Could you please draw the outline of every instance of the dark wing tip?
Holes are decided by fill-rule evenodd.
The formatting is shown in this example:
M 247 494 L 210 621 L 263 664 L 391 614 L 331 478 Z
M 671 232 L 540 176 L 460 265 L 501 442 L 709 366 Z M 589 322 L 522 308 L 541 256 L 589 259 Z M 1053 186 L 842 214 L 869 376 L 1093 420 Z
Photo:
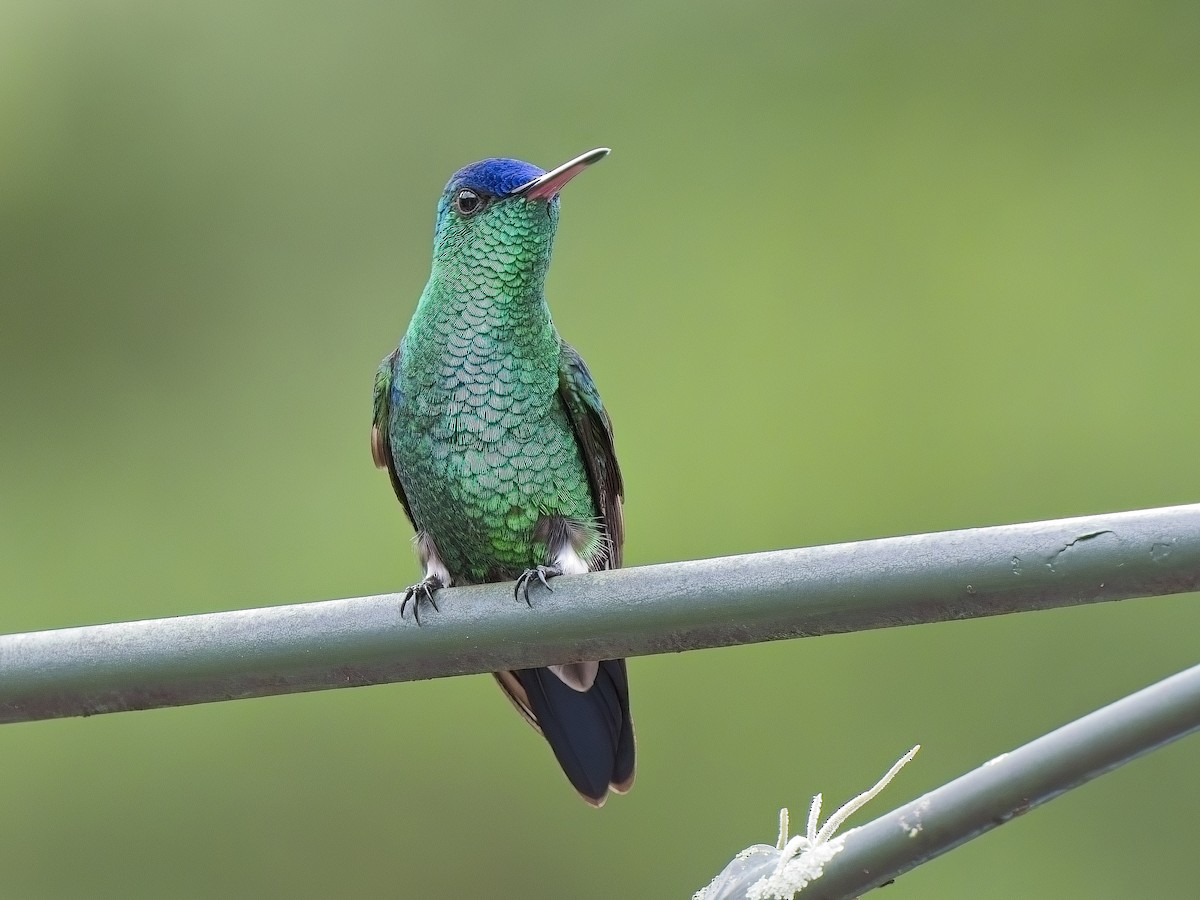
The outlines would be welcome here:
M 624 532 L 622 503 L 624 485 L 614 448 L 611 419 L 604 408 L 594 382 L 584 360 L 570 344 L 562 339 L 560 363 L 560 397 L 571 422 L 588 475 L 593 497 L 607 538 L 607 553 L 602 568 L 619 568 L 622 563 Z

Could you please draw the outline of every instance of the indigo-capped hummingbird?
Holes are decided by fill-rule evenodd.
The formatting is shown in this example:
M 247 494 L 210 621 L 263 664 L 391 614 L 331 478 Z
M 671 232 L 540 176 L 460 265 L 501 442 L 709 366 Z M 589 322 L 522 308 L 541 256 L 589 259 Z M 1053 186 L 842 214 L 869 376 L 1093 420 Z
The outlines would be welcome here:
M 543 291 L 559 214 L 559 191 L 575 176 L 610 152 L 600 147 L 547 172 L 523 161 L 492 157 L 458 170 L 446 186 L 438 203 L 431 274 L 399 347 L 383 360 L 375 380 L 372 452 L 376 465 L 387 470 L 394 489 L 416 531 L 415 543 L 425 578 L 405 591 L 400 612 L 411 602 L 417 624 L 422 601 L 436 607 L 435 592 L 444 587 L 516 579 L 516 593 L 528 602 L 530 588 L 557 576 L 619 567 L 623 546 L 622 480 L 614 452 L 611 422 L 583 359 L 556 331 Z M 602 806 L 609 791 L 626 792 L 634 780 L 635 752 L 625 660 L 602 660 L 496 673 L 496 680 L 526 720 L 545 737 L 572 785 L 589 804 Z

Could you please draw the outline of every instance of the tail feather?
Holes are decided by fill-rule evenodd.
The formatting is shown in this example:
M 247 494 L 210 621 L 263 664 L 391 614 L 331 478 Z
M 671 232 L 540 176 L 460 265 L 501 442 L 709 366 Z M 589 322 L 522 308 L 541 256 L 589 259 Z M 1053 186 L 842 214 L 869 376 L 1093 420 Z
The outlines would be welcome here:
M 497 674 L 497 679 L 519 710 L 543 734 L 568 778 L 584 800 L 595 806 L 603 806 L 610 788 L 622 794 L 632 786 L 635 767 L 635 745 L 629 705 L 628 681 L 625 660 L 601 661 L 592 687 L 583 693 L 566 684 L 548 668 L 529 669 Z

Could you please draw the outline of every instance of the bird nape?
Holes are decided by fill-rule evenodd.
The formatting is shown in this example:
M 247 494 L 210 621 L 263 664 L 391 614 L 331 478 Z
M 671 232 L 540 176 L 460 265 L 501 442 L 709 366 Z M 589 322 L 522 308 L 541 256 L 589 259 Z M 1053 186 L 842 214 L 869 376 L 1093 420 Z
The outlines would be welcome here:
M 392 486 L 414 528 L 424 579 L 405 591 L 400 613 L 410 604 L 418 625 L 423 602 L 436 609 L 436 592 L 445 586 L 516 580 L 516 597 L 530 602 L 530 590 L 554 577 L 620 567 L 623 547 L 622 480 L 613 447 L 612 426 L 586 364 L 554 327 L 543 291 L 559 214 L 559 192 L 571 179 L 610 152 L 599 147 L 547 172 L 515 159 L 486 159 L 459 170 L 449 181 L 438 204 L 431 274 L 400 345 L 383 360 L 375 380 L 372 450 L 376 465 L 388 471 Z M 621 794 L 633 786 L 635 755 L 625 660 L 601 660 L 495 673 L 498 683 L 522 715 L 546 739 L 572 785 L 589 804 L 602 806 L 610 790 Z

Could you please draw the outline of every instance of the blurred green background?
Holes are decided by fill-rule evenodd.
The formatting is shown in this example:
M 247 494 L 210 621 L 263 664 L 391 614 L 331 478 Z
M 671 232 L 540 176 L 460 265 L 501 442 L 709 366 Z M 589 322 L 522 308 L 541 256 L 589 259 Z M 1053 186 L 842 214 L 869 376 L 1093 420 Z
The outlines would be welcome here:
M 602 143 L 614 154 L 567 190 L 549 293 L 559 329 L 585 353 L 613 415 L 628 487 L 628 563 L 634 564 L 1195 501 L 1200 254 L 1200 7 L 1194 2 L 616 2 L 595 4 L 2 2 L 0 9 L 0 630 L 6 632 L 394 591 L 417 577 L 401 510 L 367 452 L 374 367 L 401 335 L 427 274 L 434 204 L 449 173 L 477 157 L 512 154 L 548 166 Z M 873 809 L 878 813 L 1051 728 L 1197 661 L 1200 609 L 1183 597 L 635 660 L 631 663 L 641 769 L 636 790 L 597 813 L 576 799 L 547 751 L 484 676 L 5 727 L 0 732 L 0 876 L 5 897 L 688 897 L 744 845 L 773 839 L 780 804 L 801 817 L 816 790 L 833 806 L 869 784 L 913 742 L 926 748 Z M 888 898 L 1194 897 L 1200 747 L 1194 738 L 1143 759 L 900 879 Z

